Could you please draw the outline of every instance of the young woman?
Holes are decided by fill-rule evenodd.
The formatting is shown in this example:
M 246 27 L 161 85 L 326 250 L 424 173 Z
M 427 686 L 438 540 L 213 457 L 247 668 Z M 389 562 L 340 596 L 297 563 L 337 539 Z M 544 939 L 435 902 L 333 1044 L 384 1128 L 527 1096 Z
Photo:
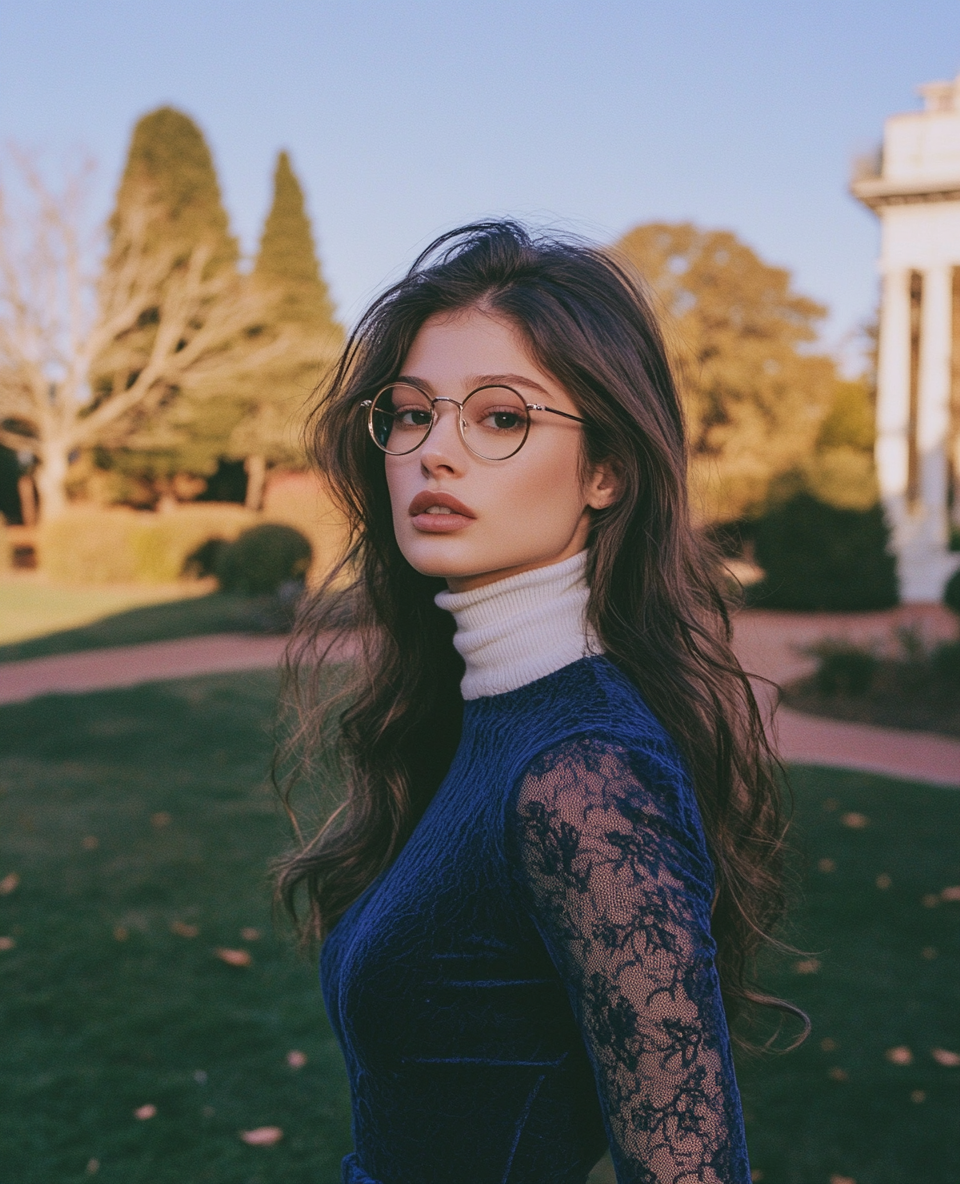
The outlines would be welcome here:
M 777 873 L 782 831 L 772 764 L 749 685 L 732 654 L 713 562 L 688 520 L 683 416 L 655 320 L 637 279 L 601 251 L 499 222 L 469 226 L 439 239 L 365 315 L 313 420 L 313 452 L 351 526 L 349 552 L 300 622 L 295 684 L 301 697 L 301 740 L 336 747 L 348 792 L 329 822 L 282 865 L 278 888 L 289 907 L 306 888 L 310 933 L 323 938 L 323 996 L 350 1073 L 355 1149 L 342 1166 L 348 1184 L 581 1184 L 608 1145 L 620 1184 L 745 1184 L 750 1178 L 726 1018 L 747 1002 L 775 1003 L 749 986 L 748 966 L 781 911 Z M 360 648 L 348 684 L 326 670 L 339 623 Z

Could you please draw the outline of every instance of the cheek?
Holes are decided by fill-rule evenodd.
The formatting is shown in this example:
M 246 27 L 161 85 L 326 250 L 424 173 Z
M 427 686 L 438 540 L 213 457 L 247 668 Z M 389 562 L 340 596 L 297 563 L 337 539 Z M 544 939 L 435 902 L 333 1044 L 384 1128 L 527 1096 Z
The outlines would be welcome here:
M 510 496 L 517 510 L 528 510 L 532 523 L 549 521 L 564 522 L 568 519 L 578 519 L 583 507 L 583 499 L 579 469 L 579 449 L 575 447 L 560 447 L 522 457 L 522 462 L 511 475 Z

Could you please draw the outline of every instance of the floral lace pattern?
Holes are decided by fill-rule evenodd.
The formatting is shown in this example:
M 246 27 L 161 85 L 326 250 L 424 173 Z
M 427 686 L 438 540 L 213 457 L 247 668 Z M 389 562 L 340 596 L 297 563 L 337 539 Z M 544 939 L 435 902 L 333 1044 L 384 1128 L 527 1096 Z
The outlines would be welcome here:
M 671 786 L 645 786 L 628 749 L 601 739 L 580 737 L 562 744 L 538 758 L 527 770 L 517 797 L 518 836 L 528 905 L 548 950 L 565 983 L 594 1066 L 618 1180 L 623 1184 L 737 1184 L 750 1180 L 739 1103 L 710 935 L 712 875 L 693 801 Z

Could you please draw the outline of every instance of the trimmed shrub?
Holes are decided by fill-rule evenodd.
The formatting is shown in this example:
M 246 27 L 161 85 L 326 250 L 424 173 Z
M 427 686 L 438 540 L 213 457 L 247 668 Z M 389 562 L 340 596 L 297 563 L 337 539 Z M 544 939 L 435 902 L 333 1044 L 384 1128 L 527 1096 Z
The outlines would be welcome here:
M 199 579 L 216 575 L 217 567 L 224 549 L 228 544 L 226 540 L 219 536 L 208 539 L 187 556 L 184 566 L 183 574 Z
M 841 509 L 821 502 L 803 491 L 768 511 L 757 524 L 755 552 L 757 561 L 765 573 L 764 581 L 750 589 L 750 602 L 763 607 L 816 611 L 833 611 L 882 609 L 899 603 L 895 558 L 888 549 L 889 531 L 879 504 L 867 510 Z
M 216 574 L 223 591 L 251 594 L 275 593 L 285 584 L 304 581 L 312 559 L 312 548 L 308 539 L 299 531 L 292 527 L 274 523 L 264 523 L 245 531 L 234 541 L 222 549 L 217 559 Z
M 814 680 L 817 690 L 826 695 L 845 694 L 859 695 L 867 692 L 871 687 L 878 665 L 878 659 L 872 651 L 841 641 L 826 640 L 808 650 L 818 661 Z

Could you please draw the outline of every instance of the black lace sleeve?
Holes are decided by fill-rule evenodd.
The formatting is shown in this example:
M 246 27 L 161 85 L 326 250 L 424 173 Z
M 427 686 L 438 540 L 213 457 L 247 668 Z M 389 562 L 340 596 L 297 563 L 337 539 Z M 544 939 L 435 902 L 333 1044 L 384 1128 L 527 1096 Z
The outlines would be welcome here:
M 739 1103 L 710 935 L 711 872 L 692 795 L 681 783 L 645 788 L 629 751 L 603 740 L 580 737 L 542 756 L 527 770 L 517 798 L 518 841 L 525 897 L 537 926 L 566 985 L 594 1067 L 618 1182 L 625 1184 L 747 1184 L 750 1178 Z

